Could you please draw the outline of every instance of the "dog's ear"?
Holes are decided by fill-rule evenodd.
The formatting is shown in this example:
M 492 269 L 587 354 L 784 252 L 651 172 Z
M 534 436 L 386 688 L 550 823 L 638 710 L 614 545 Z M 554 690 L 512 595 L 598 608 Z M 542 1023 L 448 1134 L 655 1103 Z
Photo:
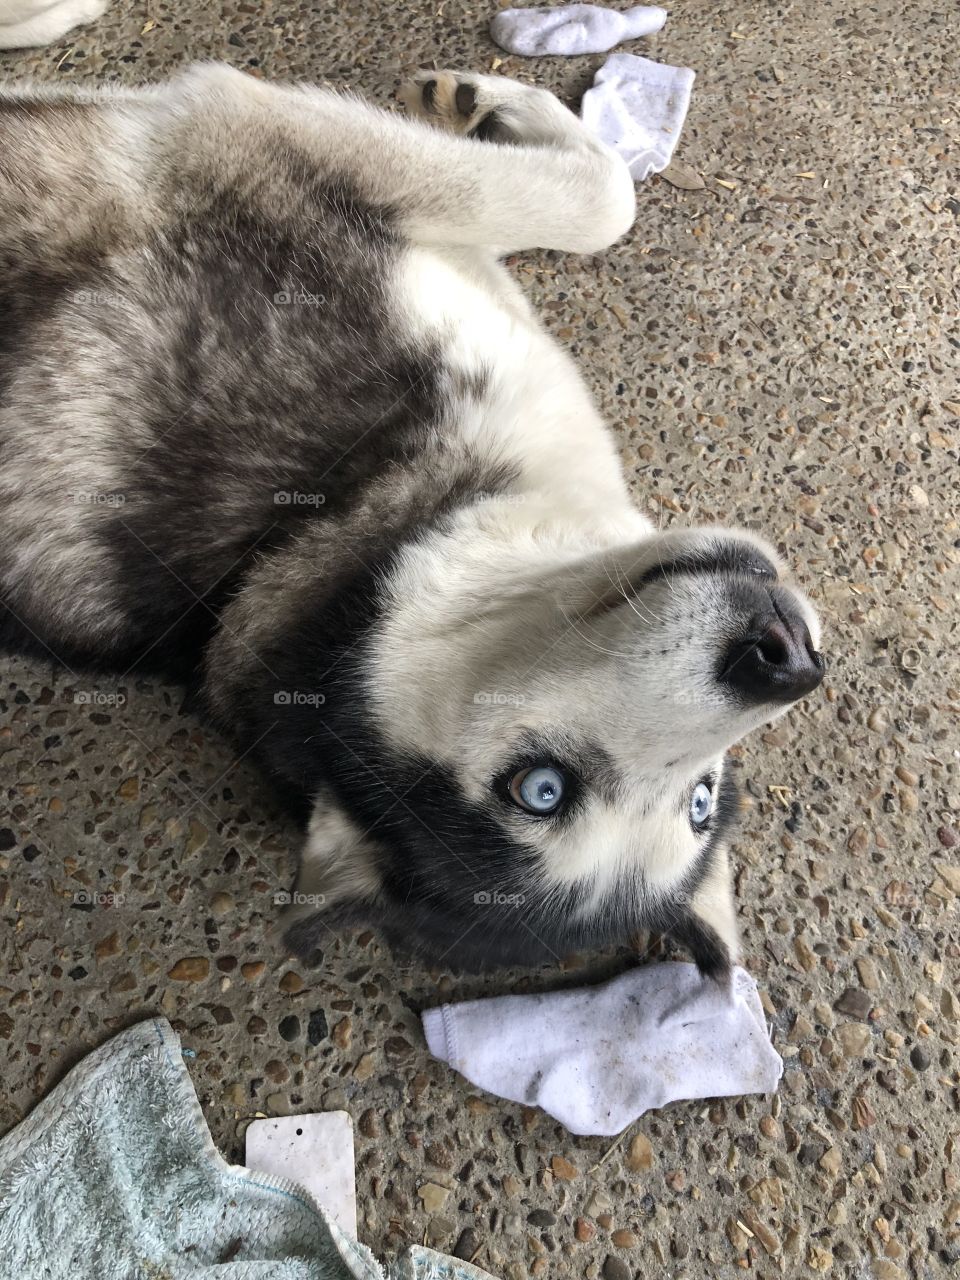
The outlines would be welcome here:
M 732 969 L 739 959 L 739 942 L 727 849 L 721 846 L 713 852 L 707 871 L 691 898 L 687 909 L 670 929 L 671 935 L 689 950 L 702 974 L 723 984 L 729 981 Z
M 285 940 L 295 953 L 304 955 L 316 948 L 332 924 L 359 923 L 371 915 L 382 885 L 380 868 L 383 852 L 376 840 L 362 832 L 327 792 L 316 799 L 306 832 L 298 875 L 291 902 L 284 914 L 280 926 Z

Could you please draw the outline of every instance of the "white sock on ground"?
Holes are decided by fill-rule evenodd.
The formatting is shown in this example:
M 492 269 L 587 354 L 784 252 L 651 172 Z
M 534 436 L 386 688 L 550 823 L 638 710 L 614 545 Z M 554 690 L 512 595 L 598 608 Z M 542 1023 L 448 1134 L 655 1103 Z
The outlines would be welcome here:
M 590 4 L 579 3 L 559 8 L 507 9 L 496 15 L 491 21 L 491 33 L 495 42 L 509 52 L 525 56 L 552 55 L 571 55 L 605 52 L 622 41 L 652 34 L 662 29 L 668 15 L 664 9 L 654 6 L 638 6 L 622 12 Z
M 504 996 L 426 1010 L 422 1018 L 429 1051 L 486 1091 L 515 1102 L 541 1107 L 577 1135 L 615 1135 L 646 1111 L 676 1100 L 775 1092 L 784 1063 L 771 1044 L 755 981 L 743 968 L 735 967 L 729 992 L 702 978 L 694 965 L 668 961 L 636 968 L 602 985 L 538 995 Z
M 635 181 L 642 181 L 652 173 L 662 171 L 670 163 L 688 110 L 695 74 L 691 69 L 674 67 L 630 54 L 612 54 L 597 73 L 592 87 L 583 97 L 580 115 L 586 127 L 619 153 L 626 162 Z

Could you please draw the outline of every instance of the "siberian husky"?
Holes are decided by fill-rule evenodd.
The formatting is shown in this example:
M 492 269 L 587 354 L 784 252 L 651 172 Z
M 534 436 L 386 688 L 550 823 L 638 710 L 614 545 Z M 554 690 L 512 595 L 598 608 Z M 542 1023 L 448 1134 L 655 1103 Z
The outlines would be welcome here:
M 627 167 L 549 93 L 498 76 L 424 72 L 401 91 L 406 117 L 330 91 L 270 85 L 219 65 L 198 65 L 159 86 L 82 94 L 12 87 L 0 94 L 0 623 L 5 646 L 121 672 L 150 667 L 195 683 L 208 715 L 284 787 L 307 821 L 296 901 L 286 919 L 291 945 L 308 952 L 326 927 L 362 921 L 446 964 L 469 967 L 538 962 L 623 941 L 644 927 L 670 932 L 711 976 L 727 974 L 738 945 L 727 853 L 736 806 L 724 751 L 822 681 L 818 620 L 768 545 L 749 533 L 711 528 L 657 531 L 631 501 L 614 442 L 569 355 L 543 329 L 500 258 L 533 247 L 594 255 L 628 232 L 636 209 Z

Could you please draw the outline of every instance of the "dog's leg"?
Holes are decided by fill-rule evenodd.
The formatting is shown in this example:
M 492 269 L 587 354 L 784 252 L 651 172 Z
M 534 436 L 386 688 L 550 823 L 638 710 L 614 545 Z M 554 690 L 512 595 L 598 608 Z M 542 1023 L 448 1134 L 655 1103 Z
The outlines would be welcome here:
M 603 248 L 621 235 L 634 219 L 635 190 L 624 165 L 550 92 L 500 76 L 442 71 L 420 73 L 400 89 L 398 97 L 413 117 L 472 142 L 488 144 L 479 150 L 474 144 L 458 148 L 450 184 L 445 186 L 440 208 L 446 213 L 445 197 L 473 172 L 480 192 L 467 207 L 468 223 L 464 229 L 461 208 L 455 207 L 448 225 L 424 228 L 424 238 L 461 243 L 464 230 L 475 235 L 474 244 L 591 249 Z M 563 225 L 552 228 L 557 217 Z
M 347 179 L 364 199 L 384 209 L 407 237 L 422 243 L 506 248 L 542 247 L 596 253 L 626 232 L 635 214 L 635 189 L 625 164 L 549 93 L 501 77 L 446 73 L 420 77 L 402 92 L 413 120 L 370 106 L 356 98 L 311 88 L 292 89 L 263 83 L 216 64 L 194 67 L 172 84 L 173 96 L 190 98 L 190 144 L 170 138 L 179 156 L 204 150 L 220 173 L 230 166 L 233 147 L 248 172 L 252 156 L 266 179 L 272 156 L 294 151 L 307 156 L 319 175 Z
M 51 257 L 58 242 L 77 240 L 88 221 L 98 242 L 104 239 L 104 225 L 136 223 L 152 209 L 200 208 L 216 191 L 231 186 L 273 219 L 293 200 L 309 201 L 308 175 L 343 180 L 409 238 L 420 243 L 484 247 L 501 252 L 532 247 L 596 253 L 621 237 L 636 214 L 634 186 L 624 162 L 585 130 L 580 121 L 547 92 L 502 77 L 447 73 L 420 76 L 402 92 L 412 119 L 374 107 L 351 95 L 266 84 L 220 64 L 200 64 L 184 71 L 167 84 L 79 98 L 46 90 L 34 96 L 29 89 L 0 91 L 0 177 L 7 162 L 19 178 L 6 195 L 0 183 L 0 244 L 34 256 Z M 105 182 L 78 182 L 64 158 L 67 145 L 80 162 L 105 171 Z M 77 216 L 63 216 L 69 203 Z
M 437 217 L 413 224 L 414 235 L 425 240 L 518 248 L 547 247 L 589 252 L 605 248 L 627 230 L 635 215 L 635 188 L 623 162 L 586 130 L 580 120 L 547 91 L 500 76 L 445 71 L 420 73 L 397 93 L 410 115 L 459 140 L 438 190 Z

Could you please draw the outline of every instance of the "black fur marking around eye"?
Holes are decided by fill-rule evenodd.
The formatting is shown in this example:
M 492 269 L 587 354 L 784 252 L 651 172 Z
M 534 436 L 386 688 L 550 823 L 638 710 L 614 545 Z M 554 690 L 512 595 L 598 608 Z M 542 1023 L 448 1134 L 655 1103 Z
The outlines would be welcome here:
M 509 759 L 498 772 L 491 785 L 493 791 L 509 813 L 537 822 L 549 822 L 556 825 L 570 824 L 581 813 L 587 792 L 593 792 L 609 803 L 616 804 L 622 797 L 622 782 L 610 756 L 598 743 L 583 740 L 571 741 L 560 734 L 545 731 L 528 734 L 511 747 Z M 557 769 L 564 777 L 564 795 L 557 808 L 546 813 L 531 812 L 518 807 L 510 792 L 511 781 L 519 773 L 543 765 Z
M 720 813 L 725 805 L 732 806 L 729 815 L 730 820 L 735 813 L 737 796 L 736 789 L 727 773 L 720 778 L 720 790 L 717 789 L 718 781 L 716 772 L 710 772 L 696 779 L 681 799 L 678 809 L 690 822 L 694 830 L 700 833 L 712 832 L 721 820 Z M 701 824 L 694 824 L 689 813 L 690 802 L 694 789 L 702 783 L 708 787 L 713 797 L 713 806 L 709 817 Z

